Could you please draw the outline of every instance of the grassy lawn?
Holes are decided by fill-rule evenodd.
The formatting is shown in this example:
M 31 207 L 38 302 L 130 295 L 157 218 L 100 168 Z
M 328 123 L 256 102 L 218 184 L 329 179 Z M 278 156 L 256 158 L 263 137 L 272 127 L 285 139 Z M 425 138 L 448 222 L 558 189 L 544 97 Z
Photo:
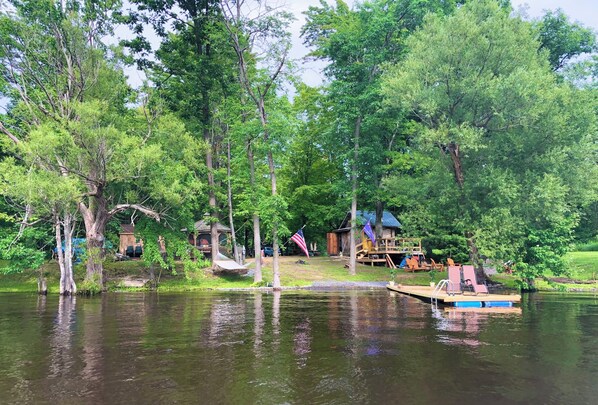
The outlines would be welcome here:
M 569 273 L 556 277 L 548 274 L 549 282 L 542 280 L 537 281 L 537 287 L 542 290 L 546 290 L 590 292 L 598 290 L 598 252 L 590 251 L 585 252 L 569 252 L 565 258 L 569 268 Z
M 389 274 L 388 269 L 381 267 L 374 267 L 359 265 L 355 276 L 349 276 L 348 271 L 344 266 L 344 262 L 326 257 L 317 257 L 306 259 L 305 257 L 283 256 L 280 260 L 279 266 L 282 286 L 295 287 L 308 286 L 317 281 L 389 281 Z M 191 274 L 189 281 L 182 277 L 172 277 L 167 275 L 161 280 L 159 290 L 164 291 L 227 288 L 245 288 L 253 286 L 253 277 L 233 276 L 216 276 L 202 272 L 201 274 Z M 262 268 L 263 279 L 267 283 L 271 283 L 273 279 L 272 258 L 265 258 Z M 254 268 L 253 262 L 249 262 L 248 266 L 250 269 Z M 305 264 L 296 263 L 300 260 L 304 260 Z
M 315 282 L 337 281 L 353 282 L 366 281 L 390 281 L 390 271 L 385 267 L 358 265 L 356 276 L 350 276 L 344 262 L 338 259 L 327 257 L 306 258 L 297 256 L 285 256 L 280 258 L 280 266 L 281 282 L 283 286 L 292 287 L 308 286 Z M 160 276 L 159 291 L 186 291 L 216 289 L 247 288 L 253 286 L 253 277 L 247 277 L 231 275 L 214 275 L 204 270 L 185 275 L 181 265 L 177 265 L 175 276 L 169 271 L 163 270 Z M 537 287 L 542 290 L 559 290 L 590 291 L 598 287 L 595 281 L 598 276 L 598 252 L 572 252 L 566 258 L 571 269 L 570 275 L 565 277 L 585 282 L 581 284 L 562 280 L 554 282 L 537 281 Z M 136 288 L 122 288 L 122 279 L 126 277 L 149 279 L 149 271 L 140 259 L 121 262 L 105 262 L 105 271 L 108 289 L 116 291 L 139 290 Z M 36 292 L 38 272 L 28 271 L 21 273 L 4 275 L 0 274 L 0 292 Z M 430 277 L 429 273 L 423 272 L 410 273 L 399 269 L 394 281 L 407 285 L 426 285 L 431 281 L 437 281 L 446 277 L 446 273 L 437 273 Z M 49 262 L 44 265 L 43 270 L 47 278 L 49 293 L 57 293 L 59 278 L 58 265 L 54 262 Z M 497 274 L 491 278 L 509 288 L 516 288 L 515 277 L 504 274 Z M 272 283 L 272 258 L 266 258 L 262 267 L 264 282 Z M 75 267 L 75 278 L 77 283 L 81 282 L 85 275 L 85 267 L 80 264 Z M 0 261 L 0 269 L 8 263 Z M 254 265 L 250 260 L 248 267 L 253 269 Z M 157 276 L 160 269 L 156 269 Z
M 572 252 L 567 255 L 566 259 L 571 269 L 570 278 L 580 280 L 594 280 L 598 279 L 598 251 L 590 251 L 586 252 Z
M 337 281 L 387 281 L 391 278 L 388 269 L 384 267 L 373 267 L 358 264 L 356 276 L 350 276 L 344 266 L 345 262 L 340 260 L 327 257 L 319 257 L 309 258 L 294 256 L 289 257 L 285 256 L 280 258 L 280 266 L 281 282 L 283 286 L 295 287 L 308 286 L 314 282 Z M 169 271 L 163 270 L 160 276 L 159 291 L 187 291 L 213 289 L 247 288 L 253 286 L 253 277 L 247 277 L 232 275 L 214 275 L 206 271 L 201 271 L 185 275 L 181 265 L 176 266 L 176 276 Z M 125 277 L 149 278 L 149 271 L 141 260 L 133 260 L 121 262 L 105 262 L 105 273 L 108 289 L 117 291 L 138 290 L 134 288 L 123 288 L 120 280 Z M 0 292 L 36 292 L 38 272 L 31 271 L 16 274 L 0 275 Z M 408 273 L 400 270 L 395 278 L 397 282 L 410 285 L 426 284 L 431 280 L 427 273 Z M 44 265 L 43 270 L 47 278 L 49 293 L 58 292 L 59 273 L 57 263 L 49 262 Z M 273 278 L 272 267 L 272 258 L 265 258 L 262 268 L 264 281 L 271 284 Z M 77 265 L 75 269 L 75 277 L 77 284 L 83 280 L 85 273 L 84 265 Z M 248 266 L 251 270 L 255 265 L 249 260 Z M 303 260 L 305 264 L 297 262 Z M 157 276 L 160 269 L 156 269 Z
M 39 271 L 25 271 L 21 273 L 3 274 L 0 271 L 0 292 L 37 292 L 37 283 Z M 57 264 L 51 263 L 47 263 L 41 268 L 46 274 L 48 282 L 48 293 L 58 293 L 58 287 L 59 277 Z M 0 261 L 0 269 L 8 266 L 7 261 Z

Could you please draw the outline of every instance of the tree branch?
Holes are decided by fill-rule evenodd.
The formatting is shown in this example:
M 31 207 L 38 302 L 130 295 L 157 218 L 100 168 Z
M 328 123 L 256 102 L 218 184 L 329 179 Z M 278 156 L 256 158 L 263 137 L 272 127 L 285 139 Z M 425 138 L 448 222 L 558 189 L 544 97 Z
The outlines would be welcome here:
M 110 218 L 116 214 L 129 209 L 133 209 L 142 213 L 145 215 L 154 219 L 158 222 L 160 222 L 160 215 L 158 212 L 144 206 L 136 204 L 118 204 L 112 209 L 108 212 L 108 218 Z
M 0 122 L 0 131 L 9 137 L 13 143 L 18 144 L 21 142 L 12 132 L 5 127 L 1 121 Z

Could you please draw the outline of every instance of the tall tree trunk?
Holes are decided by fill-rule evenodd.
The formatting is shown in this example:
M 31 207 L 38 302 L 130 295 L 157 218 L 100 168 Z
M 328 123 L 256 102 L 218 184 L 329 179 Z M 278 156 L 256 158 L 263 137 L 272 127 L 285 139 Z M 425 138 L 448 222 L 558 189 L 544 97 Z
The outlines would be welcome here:
M 278 235 L 278 227 L 280 218 L 279 217 L 277 212 L 274 218 L 272 218 L 272 236 L 273 258 L 273 290 L 280 290 L 281 287 L 279 269 Z M 277 180 L 272 150 L 268 148 L 267 157 L 271 182 L 271 195 L 276 198 L 277 195 Z M 266 109 L 263 96 L 259 101 L 259 109 L 264 141 L 268 144 L 269 138 L 269 133 Z
M 109 213 L 107 209 L 107 203 L 99 186 L 95 188 L 95 195 L 89 198 L 89 208 L 82 202 L 79 203 L 79 209 L 85 226 L 86 234 L 87 259 L 86 270 L 86 280 L 98 282 L 103 287 L 103 264 L 104 256 L 103 247 L 105 239 L 105 228 L 109 218 Z
M 218 260 L 219 250 L 219 241 L 218 228 L 217 230 L 219 216 L 217 208 L 215 189 L 213 155 L 213 147 L 214 149 L 213 140 L 210 136 L 210 132 L 207 128 L 207 122 L 203 122 L 207 129 L 204 129 L 204 138 L 208 145 L 206 156 L 207 175 L 208 179 L 209 201 L 211 221 L 210 223 L 211 249 L 212 267 L 214 270 L 216 266 L 215 261 Z M 204 121 L 208 121 L 210 114 L 207 106 L 204 110 Z M 206 99 L 207 95 L 203 98 Z
M 61 295 L 63 295 L 65 290 L 65 272 L 66 274 L 65 265 L 65 253 L 62 246 L 62 232 L 60 220 L 60 216 L 57 210 L 53 210 L 53 221 L 55 229 L 55 233 L 56 251 L 59 267 L 60 272 L 59 293 Z
M 279 218 L 275 216 L 272 226 L 273 259 L 273 286 L 274 290 L 280 290 L 281 286 L 279 268 L 279 252 L 278 235 L 277 237 L 278 229 L 278 222 Z M 274 162 L 271 150 L 269 150 L 267 154 L 270 173 L 271 181 L 272 196 L 277 196 L 277 183 Z
M 53 221 L 55 229 L 55 234 L 57 257 L 60 271 L 59 294 L 63 296 L 67 296 L 72 294 L 76 294 L 77 291 L 73 276 L 73 256 L 72 237 L 74 229 L 73 219 L 73 215 L 64 209 L 62 220 L 59 212 L 55 209 L 53 212 Z M 64 249 L 62 248 L 64 240 Z
M 382 237 L 383 235 L 383 216 L 385 203 L 381 201 L 376 201 L 375 208 L 375 216 L 376 214 L 375 223 L 375 234 L 377 239 Z
M 107 202 L 102 192 L 102 187 L 98 186 L 89 186 L 95 196 L 90 196 L 89 201 L 89 207 L 82 202 L 79 202 L 78 209 L 83 219 L 86 233 L 87 258 L 86 271 L 86 280 L 92 282 L 97 282 L 103 289 L 104 285 L 103 274 L 104 247 L 106 225 L 111 217 L 120 212 L 130 209 L 138 211 L 160 222 L 160 216 L 158 212 L 138 204 L 118 204 L 114 206 L 109 210 L 107 206 Z
M 459 202 L 461 210 L 465 203 L 464 186 L 464 176 L 460 154 L 459 145 L 455 143 L 452 143 L 448 145 L 447 149 L 451 158 L 454 174 L 455 181 L 458 187 L 460 195 Z M 470 260 L 474 266 L 478 280 L 483 280 L 486 278 L 480 258 L 479 251 L 475 239 L 475 233 L 471 230 L 465 230 L 464 234 L 466 238 L 468 247 Z
M 476 273 L 479 280 L 483 280 L 485 278 L 485 274 L 483 270 L 483 265 L 480 259 L 479 249 L 478 249 L 473 232 L 468 231 L 465 235 L 467 239 L 467 243 L 469 248 L 469 254 L 470 260 L 474 265 L 476 269 Z
M 460 149 L 458 144 L 452 143 L 447 147 L 452 162 L 455 181 L 461 191 L 463 190 L 464 180 L 464 176 L 460 156 Z
M 86 280 L 96 282 L 103 286 L 103 266 L 104 254 L 103 250 L 105 226 L 99 226 L 102 220 L 98 221 L 96 218 L 96 221 L 84 221 L 86 229 L 87 264 L 86 265 Z
M 260 219 L 257 211 L 254 211 L 252 215 L 253 219 L 254 247 L 255 268 L 254 279 L 255 284 L 263 281 L 261 266 L 261 244 L 260 223 Z M 251 140 L 248 140 L 247 148 L 247 152 L 250 171 L 250 184 L 252 196 L 252 203 L 254 210 L 257 210 L 257 202 L 255 200 L 256 185 L 255 172 L 255 167 L 253 149 L 251 144 Z
M 64 262 L 64 275 L 61 271 L 61 289 L 64 288 L 60 295 L 66 295 L 76 294 L 77 290 L 74 280 L 73 273 L 73 251 L 72 238 L 74 231 L 74 216 L 66 210 L 64 210 L 63 225 L 65 243 Z
M 354 134 L 354 152 L 353 161 L 351 167 L 352 196 L 351 211 L 350 247 L 349 274 L 354 276 L 356 273 L 356 236 L 357 220 L 356 216 L 357 208 L 358 174 L 359 141 L 362 118 L 360 114 L 356 119 Z
M 240 3 L 236 2 L 236 11 L 229 7 L 225 6 L 221 3 L 221 9 L 225 17 L 223 22 L 229 33 L 233 48 L 237 56 L 239 64 L 239 81 L 255 104 L 258 111 L 263 132 L 263 138 L 267 145 L 269 139 L 268 128 L 268 122 L 265 104 L 266 97 L 272 86 L 276 81 L 284 67 L 289 48 L 285 48 L 285 51 L 281 54 L 274 71 L 270 71 L 266 76 L 268 79 L 265 84 L 259 85 L 255 90 L 248 74 L 247 64 L 245 58 L 247 52 L 251 53 L 251 49 L 241 43 L 238 29 L 242 23 Z M 275 290 L 280 288 L 280 279 L 278 269 L 279 262 L 278 247 L 278 218 L 274 218 L 272 227 L 273 247 L 273 269 L 274 275 L 273 286 Z M 276 183 L 275 168 L 271 150 L 268 150 L 268 159 L 272 188 L 272 195 L 277 196 Z M 258 249 L 261 247 L 256 245 L 256 264 L 259 257 Z M 255 229 L 256 219 L 254 214 L 254 236 L 259 232 Z M 258 16 L 257 21 L 263 21 L 259 16 Z M 263 33 L 268 33 L 267 27 Z M 251 43 L 252 39 L 246 37 L 249 41 Z
M 229 138 L 227 145 L 227 194 L 228 198 L 229 220 L 229 226 L 230 224 L 234 259 L 237 263 L 242 264 L 242 260 L 239 253 L 237 244 L 236 235 L 233 218 L 232 188 L 231 183 L 231 143 Z

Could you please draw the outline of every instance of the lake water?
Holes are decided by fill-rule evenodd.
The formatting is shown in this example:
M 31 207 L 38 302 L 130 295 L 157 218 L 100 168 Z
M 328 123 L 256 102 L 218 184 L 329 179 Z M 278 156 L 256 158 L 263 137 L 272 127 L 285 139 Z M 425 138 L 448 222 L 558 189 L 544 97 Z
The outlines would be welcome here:
M 353 291 L 294 291 L 275 293 L 108 294 L 97 298 L 64 299 L 17 294 L 0 294 L 0 403 L 92 404 L 97 403 L 298 404 L 431 404 L 435 403 L 454 404 L 581 404 L 598 403 L 598 299 L 594 296 L 526 294 L 519 310 L 505 313 L 449 312 L 419 300 L 383 290 Z

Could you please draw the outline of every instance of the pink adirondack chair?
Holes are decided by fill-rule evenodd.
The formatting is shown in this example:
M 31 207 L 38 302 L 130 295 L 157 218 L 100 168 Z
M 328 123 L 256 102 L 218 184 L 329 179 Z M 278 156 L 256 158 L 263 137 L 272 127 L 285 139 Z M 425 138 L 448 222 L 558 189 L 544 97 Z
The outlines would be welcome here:
M 489 294 L 486 284 L 478 284 L 475 273 L 474 266 L 470 265 L 463 265 L 463 276 L 464 280 L 467 285 L 472 287 L 473 290 L 476 295 L 482 293 Z
M 461 286 L 461 270 L 460 266 L 448 266 L 448 279 L 449 281 L 447 285 L 447 291 L 446 289 L 448 295 L 462 294 L 463 292 Z

